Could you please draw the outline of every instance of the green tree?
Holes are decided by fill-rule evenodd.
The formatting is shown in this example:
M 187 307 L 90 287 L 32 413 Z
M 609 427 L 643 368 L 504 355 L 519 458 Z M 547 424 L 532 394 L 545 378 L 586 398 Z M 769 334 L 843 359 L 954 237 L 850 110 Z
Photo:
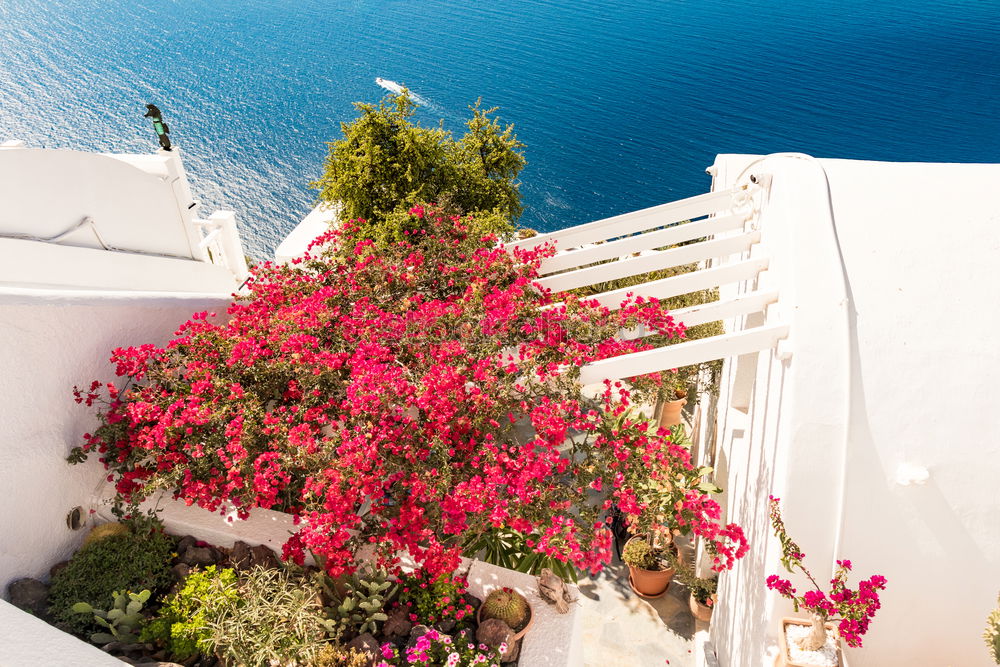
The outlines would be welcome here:
M 473 116 L 466 122 L 467 132 L 458 140 L 441 127 L 426 128 L 411 122 L 416 106 L 405 89 L 401 95 L 389 95 L 377 104 L 355 103 L 360 115 L 353 122 L 340 124 L 344 137 L 331 143 L 323 177 L 312 185 L 319 190 L 319 200 L 340 206 L 342 219 L 362 219 L 368 221 L 358 229 L 360 233 L 381 243 L 399 239 L 399 215 L 417 204 L 435 202 L 450 214 L 481 214 L 489 232 L 510 233 L 514 222 L 522 213 L 517 176 L 526 163 L 512 125 L 501 126 L 496 116 L 497 108 L 482 108 L 480 101 L 470 108 Z

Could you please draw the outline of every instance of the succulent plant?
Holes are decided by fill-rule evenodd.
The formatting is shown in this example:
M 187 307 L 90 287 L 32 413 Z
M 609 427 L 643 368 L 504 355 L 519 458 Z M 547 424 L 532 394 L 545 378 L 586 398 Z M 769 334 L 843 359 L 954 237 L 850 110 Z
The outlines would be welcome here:
M 81 614 L 92 614 L 95 622 L 106 628 L 109 632 L 96 632 L 90 635 L 90 640 L 96 644 L 105 644 L 115 641 L 126 643 L 133 643 L 138 641 L 137 629 L 144 619 L 141 613 L 142 607 L 149 600 L 151 593 L 148 589 L 139 593 L 121 592 L 116 591 L 112 596 L 114 601 L 113 607 L 107 611 L 96 609 L 91 605 L 85 602 L 78 602 L 72 606 L 72 611 Z
M 342 629 L 357 634 L 369 632 L 374 635 L 378 632 L 379 624 L 387 620 L 388 616 L 384 611 L 385 606 L 395 595 L 398 584 L 390 580 L 385 569 L 371 569 L 363 573 L 352 575 L 345 584 L 346 592 L 340 599 L 340 603 L 328 610 Z
M 516 631 L 522 629 L 530 617 L 530 608 L 526 599 L 521 595 L 509 587 L 504 587 L 490 593 L 483 602 L 480 613 L 482 619 L 494 618 L 502 621 Z
M 987 619 L 987 625 L 983 637 L 990 653 L 991 658 L 1000 666 L 1000 608 L 992 610 Z M 1000 598 L 997 602 L 1000 603 Z
M 122 523 L 114 522 L 97 525 L 91 529 L 84 539 L 82 545 L 85 546 L 111 536 L 128 534 L 130 530 L 128 526 Z

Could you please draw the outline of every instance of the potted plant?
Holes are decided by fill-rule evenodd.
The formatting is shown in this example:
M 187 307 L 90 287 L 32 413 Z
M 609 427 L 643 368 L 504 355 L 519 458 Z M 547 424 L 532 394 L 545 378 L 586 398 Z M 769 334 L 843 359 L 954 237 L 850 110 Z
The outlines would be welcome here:
M 502 621 L 513 630 L 514 635 L 511 641 L 518 641 L 526 634 L 534 619 L 533 611 L 530 604 L 524 596 L 509 587 L 503 587 L 489 593 L 477 612 L 477 623 L 481 624 L 490 619 L 496 619 Z
M 852 566 L 850 560 L 837 560 L 837 567 L 828 592 L 824 592 L 802 561 L 805 556 L 787 534 L 780 512 L 779 499 L 772 496 L 770 500 L 770 518 L 773 529 L 781 544 L 782 554 L 781 562 L 790 573 L 797 569 L 807 577 L 813 588 L 800 596 L 789 580 L 771 574 L 766 581 L 768 588 L 791 600 L 797 612 L 800 608 L 809 612 L 810 619 L 784 618 L 779 636 L 780 653 L 776 664 L 780 666 L 821 665 L 828 667 L 843 667 L 842 652 L 836 634 L 851 647 L 862 647 L 861 637 L 868 631 L 871 620 L 880 606 L 878 591 L 885 589 L 886 578 L 880 575 L 874 575 L 859 583 L 857 590 L 846 588 L 846 580 Z M 837 623 L 835 632 L 833 622 Z
M 644 598 L 657 598 L 665 594 L 675 573 L 678 556 L 677 548 L 671 539 L 664 542 L 657 541 L 657 535 L 637 535 L 628 540 L 622 552 L 622 559 L 629 568 L 629 584 L 633 591 Z
M 659 422 L 659 426 L 665 428 L 682 424 L 683 420 L 681 414 L 682 408 L 686 405 L 688 392 L 686 383 L 682 380 L 678 378 L 673 378 L 672 380 L 664 382 L 665 397 L 662 401 Z

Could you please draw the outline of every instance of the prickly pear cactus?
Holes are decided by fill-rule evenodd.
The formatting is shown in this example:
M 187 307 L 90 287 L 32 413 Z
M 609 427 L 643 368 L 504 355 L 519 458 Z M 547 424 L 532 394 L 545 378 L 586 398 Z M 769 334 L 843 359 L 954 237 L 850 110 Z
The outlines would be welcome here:
M 353 576 L 345 585 L 347 592 L 343 597 L 338 606 L 332 608 L 332 615 L 339 619 L 342 629 L 352 631 L 356 634 L 370 633 L 374 635 L 378 632 L 379 624 L 387 620 L 387 614 L 382 610 L 395 594 L 398 584 L 389 580 L 387 571 L 380 569 Z
M 511 588 L 505 587 L 490 593 L 484 601 L 481 610 L 481 618 L 485 620 L 491 618 L 503 621 L 509 626 L 516 631 L 524 627 L 529 618 L 530 612 L 527 600 Z
M 72 610 L 77 613 L 92 614 L 95 622 L 105 628 L 108 632 L 96 632 L 91 635 L 91 641 L 97 644 L 105 644 L 115 641 L 126 643 L 133 643 L 139 640 L 136 631 L 144 618 L 141 613 L 143 606 L 149 599 L 151 594 L 149 590 L 144 590 L 139 593 L 131 593 L 124 591 L 113 593 L 114 605 L 107 611 L 96 609 L 86 602 L 80 602 L 73 605 Z

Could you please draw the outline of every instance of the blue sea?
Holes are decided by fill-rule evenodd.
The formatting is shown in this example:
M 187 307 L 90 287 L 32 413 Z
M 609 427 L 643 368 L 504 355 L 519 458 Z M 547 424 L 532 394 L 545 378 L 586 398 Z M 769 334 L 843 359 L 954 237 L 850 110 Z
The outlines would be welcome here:
M 354 115 L 353 101 L 375 102 L 387 91 L 375 84 L 376 76 L 406 85 L 423 99 L 417 120 L 459 132 L 469 104 L 479 98 L 500 110 L 526 144 L 528 166 L 522 173 L 525 225 L 550 230 L 704 192 L 710 185 L 704 170 L 717 153 L 799 151 L 819 156 L 902 161 L 1000 162 L 1000 1 L 844 0 L 835 4 L 816 0 L 739 2 L 724 0 L 478 0 L 0 0 L 0 140 L 22 139 L 32 146 L 127 152 L 155 150 L 155 139 L 143 114 L 147 101 L 159 105 L 184 156 L 196 193 L 207 209 L 235 208 L 251 255 L 264 258 L 315 202 L 308 184 L 320 175 L 327 146 Z

